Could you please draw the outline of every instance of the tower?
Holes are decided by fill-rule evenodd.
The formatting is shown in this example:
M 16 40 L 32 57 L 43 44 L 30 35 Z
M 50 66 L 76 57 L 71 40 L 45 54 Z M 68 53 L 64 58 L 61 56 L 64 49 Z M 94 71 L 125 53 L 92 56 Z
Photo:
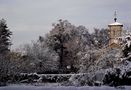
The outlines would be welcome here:
M 115 11 L 114 18 L 114 23 L 112 23 L 108 25 L 109 29 L 109 33 L 108 31 L 109 35 L 109 47 L 113 48 L 116 47 L 120 47 L 120 40 L 121 42 L 120 38 L 122 35 L 123 28 L 122 30 L 123 24 L 117 22 L 117 16 Z

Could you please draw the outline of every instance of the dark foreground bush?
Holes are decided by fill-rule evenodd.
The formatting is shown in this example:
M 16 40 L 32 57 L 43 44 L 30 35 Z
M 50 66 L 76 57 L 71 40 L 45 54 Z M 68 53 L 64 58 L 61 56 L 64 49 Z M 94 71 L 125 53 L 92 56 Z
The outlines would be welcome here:
M 6 82 L 0 82 L 0 86 L 6 86 L 7 85 Z
M 127 85 L 131 85 L 131 71 L 125 71 L 123 74 L 122 71 L 119 69 L 115 69 L 115 71 L 113 72 L 108 72 L 105 76 L 103 82 L 104 85 L 115 86 Z
M 61 82 L 68 81 L 71 76 L 72 75 L 67 74 L 63 75 L 65 74 L 46 74 L 48 75 L 44 74 L 46 75 L 42 75 L 42 82 L 46 82 L 53 83 Z

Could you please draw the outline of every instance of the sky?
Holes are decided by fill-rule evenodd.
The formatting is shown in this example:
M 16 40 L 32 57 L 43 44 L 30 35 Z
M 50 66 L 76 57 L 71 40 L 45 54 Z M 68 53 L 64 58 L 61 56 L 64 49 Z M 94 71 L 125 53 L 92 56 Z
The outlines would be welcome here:
M 33 40 L 37 40 L 40 35 L 43 36 L 47 33 L 52 29 L 52 23 L 56 23 L 60 19 L 67 20 L 71 23 L 76 26 L 83 25 L 91 32 L 93 31 L 93 28 L 108 28 L 108 24 L 112 23 L 113 22 L 114 12 L 117 11 L 117 14 L 118 22 L 122 23 L 127 27 L 131 26 L 131 0 L 0 0 L 0 18 L 4 18 L 7 22 L 9 29 L 13 32 L 12 39 L 11 39 L 13 44 L 12 47 L 14 49 L 19 47 L 19 45 L 29 43 Z

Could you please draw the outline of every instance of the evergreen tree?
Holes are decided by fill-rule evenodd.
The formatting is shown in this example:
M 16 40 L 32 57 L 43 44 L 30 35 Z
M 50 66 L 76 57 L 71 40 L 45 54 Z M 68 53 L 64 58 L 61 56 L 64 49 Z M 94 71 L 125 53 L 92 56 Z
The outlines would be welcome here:
M 11 41 L 10 38 L 12 37 L 10 37 L 12 34 L 11 30 L 10 32 L 7 26 L 6 21 L 3 19 L 1 19 L 0 22 L 0 85 L 2 85 L 2 84 L 7 82 L 7 76 L 9 73 L 10 63 L 10 59 L 8 51 L 9 52 L 10 51 L 9 46 L 11 45 Z
M 11 44 L 11 40 L 10 40 L 12 33 L 8 28 L 5 20 L 3 19 L 1 19 L 0 22 L 0 54 L 3 54 L 4 52 L 4 54 L 9 51 L 9 47 Z

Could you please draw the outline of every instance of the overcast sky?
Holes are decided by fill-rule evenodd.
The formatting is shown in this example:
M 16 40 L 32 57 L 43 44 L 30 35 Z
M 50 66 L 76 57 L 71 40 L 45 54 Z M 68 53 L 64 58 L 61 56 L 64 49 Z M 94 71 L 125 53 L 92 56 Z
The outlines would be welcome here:
M 12 48 L 17 47 L 21 44 L 28 43 L 32 42 L 30 41 L 38 39 L 39 34 L 44 36 L 44 34 L 49 32 L 50 31 L 52 27 L 52 23 L 58 22 L 57 21 L 58 19 L 62 19 L 67 20 L 73 24 L 77 26 L 79 25 L 83 25 L 87 27 L 90 31 L 93 30 L 94 27 L 99 28 L 107 28 L 107 26 L 108 24 L 113 22 L 113 19 L 114 11 L 117 11 L 118 15 L 118 22 L 120 22 L 124 24 L 131 24 L 131 0 L 0 0 L 0 18 L 2 18 L 6 19 L 8 27 L 13 33 L 12 42 L 13 40 L 13 44 Z

